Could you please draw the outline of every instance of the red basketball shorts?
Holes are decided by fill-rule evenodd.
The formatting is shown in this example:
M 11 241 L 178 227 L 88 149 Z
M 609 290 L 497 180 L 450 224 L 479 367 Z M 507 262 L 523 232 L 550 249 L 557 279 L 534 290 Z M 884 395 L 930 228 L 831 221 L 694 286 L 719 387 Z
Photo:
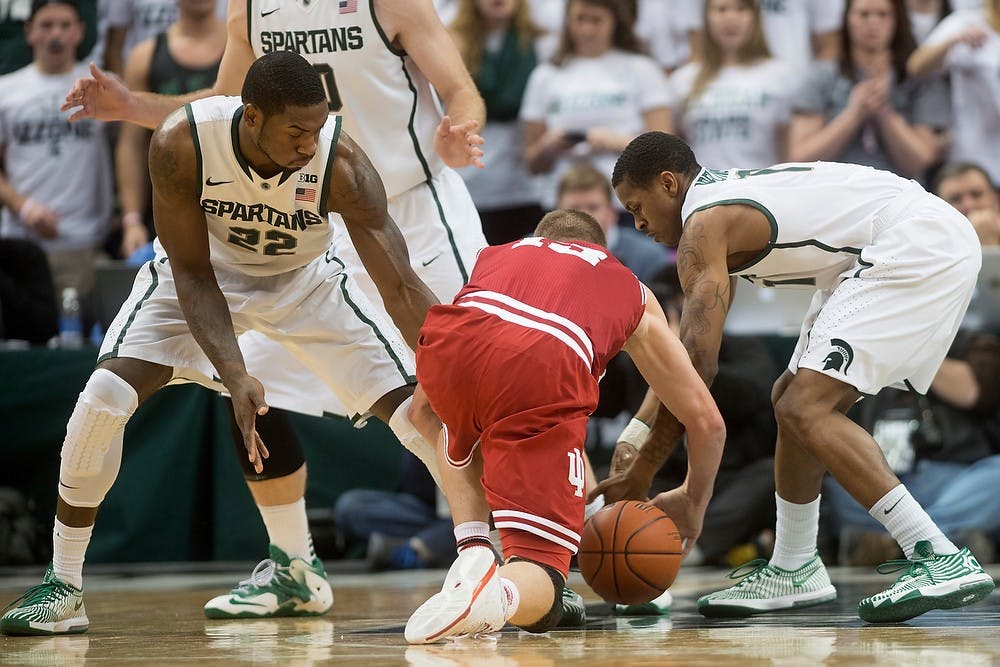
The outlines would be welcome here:
M 583 452 L 587 420 L 597 404 L 598 390 L 596 381 L 580 359 L 562 343 L 547 334 L 509 324 L 487 314 L 464 308 L 435 306 L 423 326 L 416 356 L 417 376 L 434 409 L 447 428 L 447 454 L 450 463 L 458 468 L 470 464 L 478 445 L 483 459 L 482 485 L 501 539 L 505 559 L 514 556 L 548 565 L 567 575 L 571 557 L 578 550 L 585 500 Z

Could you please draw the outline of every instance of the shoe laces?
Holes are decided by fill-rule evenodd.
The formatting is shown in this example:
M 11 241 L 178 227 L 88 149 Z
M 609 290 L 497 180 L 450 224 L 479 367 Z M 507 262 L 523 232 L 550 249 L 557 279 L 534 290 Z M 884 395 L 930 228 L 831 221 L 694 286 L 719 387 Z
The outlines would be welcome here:
M 4 612 L 19 605 L 22 601 L 27 605 L 31 605 L 55 601 L 63 601 L 69 596 L 71 592 L 68 585 L 58 580 L 54 580 L 35 585 L 29 588 L 20 596 L 10 603 L 0 611 Z
M 240 581 L 234 590 L 240 590 L 252 587 L 263 587 L 270 583 L 274 578 L 277 566 L 274 560 L 269 558 L 263 560 L 256 565 L 249 578 Z
M 924 559 L 893 559 L 876 566 L 876 571 L 880 574 L 890 574 L 904 569 L 908 570 L 897 578 L 896 584 L 919 576 L 925 573 L 933 582 L 934 578 L 931 568 L 927 565 L 928 561 Z
M 741 584 L 746 583 L 750 583 L 763 576 L 772 576 L 770 568 L 768 567 L 769 561 L 765 559 L 757 558 L 742 564 L 732 570 L 728 576 L 731 579 L 742 579 Z

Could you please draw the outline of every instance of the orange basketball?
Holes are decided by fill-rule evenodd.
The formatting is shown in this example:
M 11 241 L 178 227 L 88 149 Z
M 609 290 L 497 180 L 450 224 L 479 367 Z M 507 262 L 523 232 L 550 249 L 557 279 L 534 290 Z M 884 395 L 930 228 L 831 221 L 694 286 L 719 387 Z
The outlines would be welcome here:
M 680 535 L 672 519 L 655 506 L 639 501 L 621 501 L 606 506 L 594 514 L 584 527 L 578 555 L 579 568 L 585 580 L 597 594 L 609 602 L 620 604 L 643 604 L 659 596 L 674 582 L 682 560 L 682 544 Z

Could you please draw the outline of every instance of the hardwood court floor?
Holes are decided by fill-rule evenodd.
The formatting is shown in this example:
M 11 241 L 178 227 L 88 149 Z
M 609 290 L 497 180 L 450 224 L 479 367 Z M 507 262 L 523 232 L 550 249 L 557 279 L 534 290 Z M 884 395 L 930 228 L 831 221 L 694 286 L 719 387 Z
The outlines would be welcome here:
M 697 596 L 725 584 L 725 572 L 700 568 L 683 569 L 674 587 L 675 603 L 670 617 L 620 618 L 612 616 L 574 573 L 570 582 L 589 600 L 587 628 L 532 635 L 507 629 L 496 641 L 482 640 L 427 646 L 407 646 L 401 632 L 409 613 L 439 588 L 445 572 L 333 575 L 336 603 L 330 614 L 320 618 L 237 621 L 205 620 L 200 608 L 209 597 L 224 591 L 249 571 L 211 575 L 89 576 L 86 604 L 91 624 L 88 634 L 45 638 L 0 637 L 0 665 L 181 664 L 248 665 L 252 664 L 447 667 L 525 667 L 669 665 L 741 666 L 754 665 L 878 665 L 962 667 L 1000 665 L 1000 592 L 965 610 L 930 613 L 899 626 L 869 626 L 856 617 L 857 600 L 884 587 L 890 579 L 859 569 L 831 568 L 831 575 L 840 595 L 837 602 L 810 609 L 743 620 L 707 620 L 698 615 L 693 605 Z M 39 578 L 0 577 L 0 597 L 5 603 Z

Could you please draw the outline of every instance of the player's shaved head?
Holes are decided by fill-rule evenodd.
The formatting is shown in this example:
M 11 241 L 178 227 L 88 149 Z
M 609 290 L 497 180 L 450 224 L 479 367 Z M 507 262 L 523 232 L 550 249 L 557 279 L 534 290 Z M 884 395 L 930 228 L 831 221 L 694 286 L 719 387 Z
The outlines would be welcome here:
M 558 241 L 582 241 L 606 247 L 607 242 L 604 232 L 598 222 L 591 216 L 584 212 L 566 209 L 559 209 L 546 214 L 535 229 L 534 235 Z
M 326 102 L 326 94 L 321 80 L 315 69 L 301 55 L 288 51 L 277 51 L 263 56 L 252 64 L 246 75 L 241 93 L 244 104 L 252 104 L 258 108 L 267 116 L 280 113 L 288 107 L 309 107 Z
M 700 167 L 691 148 L 679 137 L 663 132 L 653 131 L 644 133 L 630 142 L 616 162 L 612 177 L 612 184 L 616 189 L 624 180 L 639 188 L 647 186 L 665 170 L 678 175 L 682 174 L 693 178 L 698 174 Z

